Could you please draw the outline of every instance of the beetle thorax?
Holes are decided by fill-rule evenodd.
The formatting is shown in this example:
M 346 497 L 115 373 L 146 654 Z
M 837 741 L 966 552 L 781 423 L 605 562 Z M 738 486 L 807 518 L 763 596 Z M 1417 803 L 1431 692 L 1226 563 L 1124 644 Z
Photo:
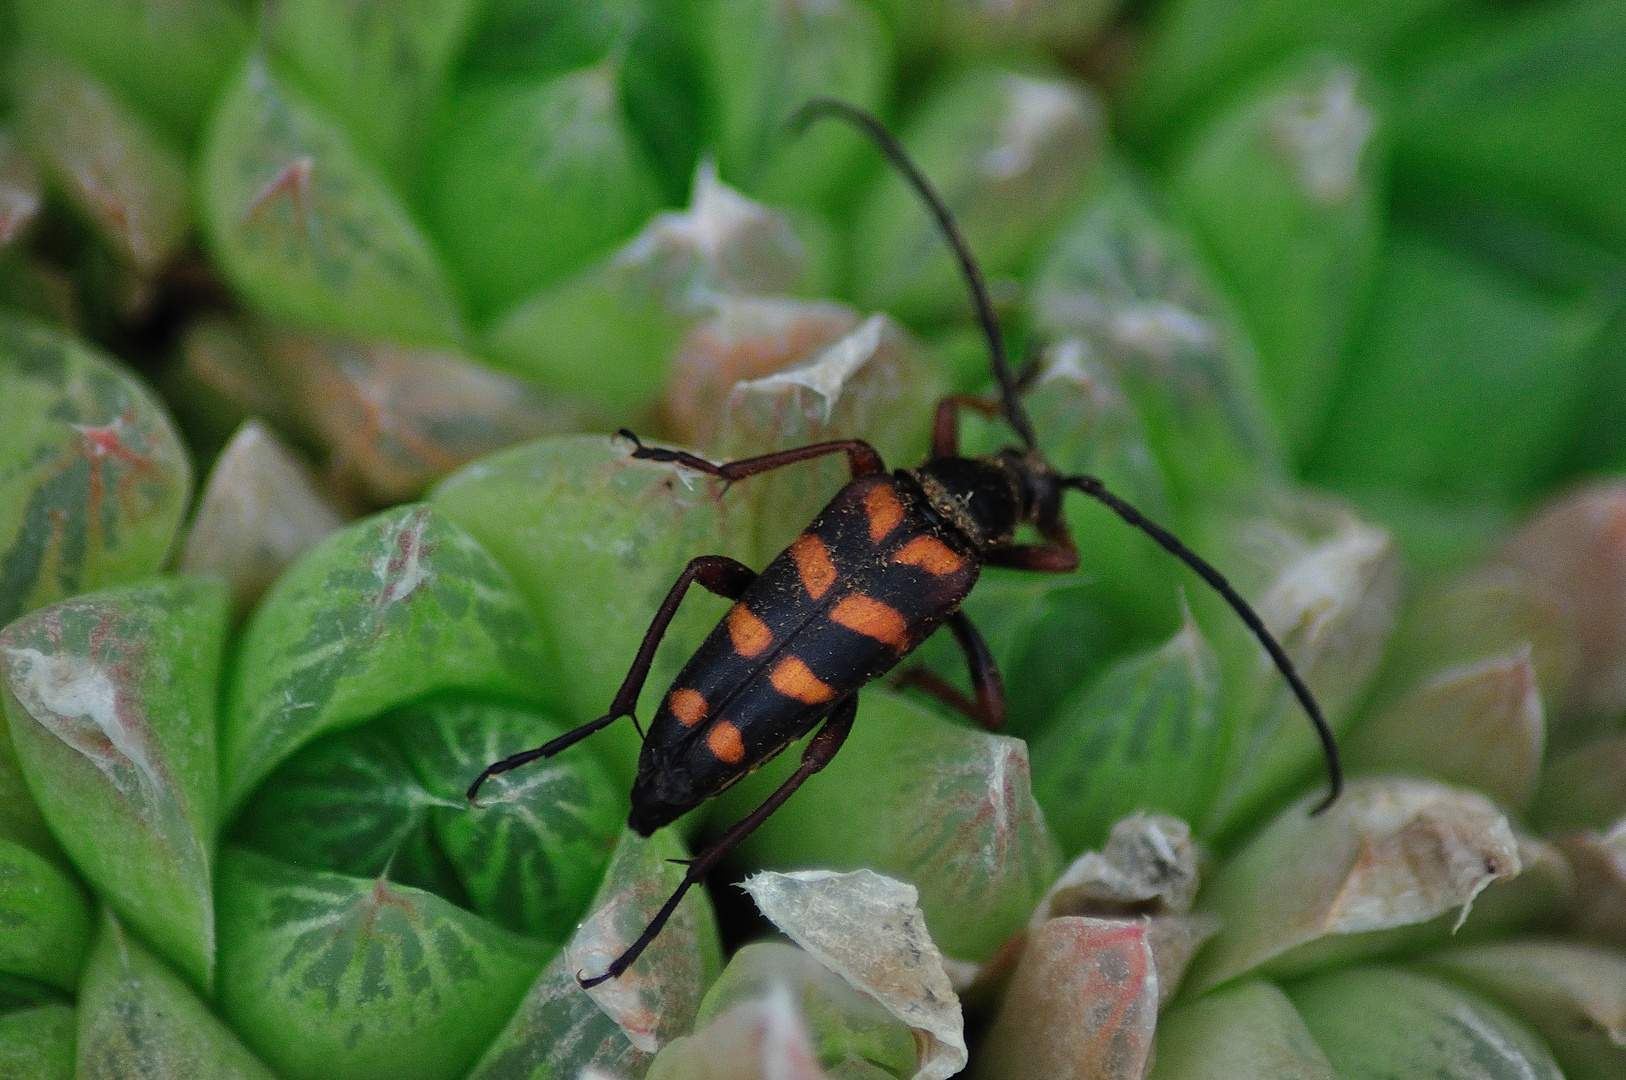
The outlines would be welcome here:
M 997 458 L 944 457 L 931 460 L 920 467 L 906 472 L 921 486 L 930 511 L 965 535 L 980 551 L 1008 544 L 1013 540 L 1017 526 L 1022 522 L 1025 508 L 1021 481 L 1005 463 Z

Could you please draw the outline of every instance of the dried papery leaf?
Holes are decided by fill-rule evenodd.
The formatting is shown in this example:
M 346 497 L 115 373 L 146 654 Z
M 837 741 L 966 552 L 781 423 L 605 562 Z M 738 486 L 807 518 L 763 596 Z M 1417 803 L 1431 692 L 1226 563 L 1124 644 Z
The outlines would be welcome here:
M 155 274 L 177 254 L 189 231 L 190 203 L 185 161 L 178 152 L 162 143 L 99 82 L 71 64 L 45 54 L 31 54 L 17 62 L 15 84 L 22 127 L 54 184 L 62 189 L 77 210 L 89 219 L 119 254 L 144 278 Z
M 52 1003 L 26 1008 L 0 1015 L 0 1074 L 20 1080 L 75 1080 L 76 1010 L 66 1005 Z
M 222 854 L 219 929 L 221 948 L 219 1008 L 237 1033 L 289 1080 L 453 1080 L 462 1076 L 503 1025 L 550 955 L 547 946 L 507 931 L 435 895 L 388 882 L 297 868 L 236 847 Z
M 238 614 L 247 613 L 285 568 L 345 522 L 340 510 L 320 492 L 307 466 L 264 425 L 252 419 L 243 425 L 215 462 L 183 544 L 179 568 L 185 572 L 218 576 L 227 580 Z
M 1462 941 L 1494 940 L 1515 932 L 1539 930 L 1561 924 L 1575 904 L 1578 886 L 1576 873 L 1560 847 L 1519 833 L 1516 838 L 1521 870 L 1516 878 L 1493 882 L 1476 898 L 1472 909 L 1459 927 L 1452 921 L 1455 937 Z M 1443 944 L 1443 936 L 1435 926 L 1419 926 L 1418 945 L 1426 943 L 1425 938 Z
M 1158 1004 L 1160 1009 L 1167 1005 L 1176 994 L 1191 963 L 1204 945 L 1220 931 L 1224 921 L 1210 913 L 1198 912 L 1187 915 L 1157 915 L 1146 917 L 1147 938 L 1158 979 Z
M 657 1049 L 692 1029 L 705 989 L 721 965 L 716 923 L 704 889 L 691 890 L 659 937 L 625 975 L 587 991 L 578 984 L 578 975 L 593 976 L 635 939 L 684 876 L 684 868 L 671 862 L 689 854 L 673 830 L 660 830 L 647 840 L 624 831 L 586 921 L 531 987 L 523 1002 L 469 1076 L 469 1080 L 532 1080 L 539 1077 L 568 1077 L 590 1068 L 625 1076 L 642 1076 Z
M 915 1032 L 873 997 L 859 989 L 805 951 L 780 941 L 749 943 L 736 953 L 703 1000 L 697 1024 L 702 1028 L 740 1005 L 760 1004 L 772 994 L 785 991 L 794 1002 L 816 1048 L 819 1066 L 839 1080 L 880 1080 L 885 1077 L 907 1080 L 918 1070 L 918 1050 Z
M 1295 494 L 1278 497 L 1267 516 L 1246 519 L 1223 527 L 1226 572 L 1288 653 L 1335 731 L 1342 731 L 1381 661 L 1399 610 L 1400 555 L 1388 531 L 1365 523 L 1336 503 L 1313 495 Z M 1192 597 L 1214 614 L 1207 623 L 1237 685 L 1227 723 L 1232 726 L 1230 755 L 1221 773 L 1227 778 L 1203 832 L 1223 834 L 1280 805 L 1284 795 L 1319 765 L 1324 753 L 1297 699 L 1263 650 L 1230 611 L 1205 592 Z
M 0 319 L 0 474 L 0 625 L 61 597 L 143 578 L 157 571 L 166 561 L 189 497 L 192 470 L 186 450 L 159 402 L 133 375 L 63 332 L 14 317 Z
M 787 870 L 812 865 L 852 871 L 867 867 L 911 883 L 919 889 L 921 905 L 940 949 L 955 960 L 986 961 L 1026 925 L 1036 903 L 1060 872 L 1060 853 L 1030 792 L 1027 746 L 1020 740 L 990 734 L 945 719 L 921 705 L 873 687 L 863 692 L 858 721 L 840 755 L 747 838 L 741 850 L 747 865 Z M 796 754 L 790 751 L 720 798 L 714 821 L 733 822 L 755 807 L 794 766 Z
M 249 620 L 240 645 L 222 733 L 222 762 L 227 806 L 235 811 L 276 765 L 318 735 L 359 724 L 383 712 L 435 692 L 462 688 L 536 703 L 558 692 L 550 652 L 512 579 L 479 542 L 444 513 L 426 504 L 409 504 L 355 523 L 319 543 L 280 578 Z
M 1144 921 L 1067 917 L 1051 920 L 1031 933 L 1000 1010 L 981 1047 L 973 1075 L 979 1080 L 1001 1080 L 1039 1076 L 1061 1080 L 1141 1080 L 1150 1056 L 1158 1008 L 1158 976 Z
M 275 332 L 267 343 L 269 361 L 293 393 L 304 423 L 330 451 L 329 470 L 372 505 L 385 506 L 414 498 L 433 482 L 478 457 L 538 436 L 575 429 L 597 418 L 593 408 L 562 395 L 545 393 L 532 385 L 486 367 L 455 351 L 369 340 Z
M 212 988 L 216 947 L 212 853 L 220 817 L 216 741 L 221 666 L 230 609 L 224 583 L 194 578 L 160 578 L 141 586 L 83 595 L 19 619 L 0 633 L 0 663 L 10 730 L 24 774 L 53 833 L 101 898 L 204 992 Z
M 1287 990 L 1303 1021 L 1342 1080 L 1389 1080 L 1396 1077 L 1435 1077 L 1452 1080 L 1565 1080 L 1547 1048 L 1528 1030 L 1489 1001 L 1436 978 L 1392 967 L 1351 968 L 1288 986 Z
M 0 130 L 0 249 L 24 235 L 37 217 L 42 206 L 43 194 L 41 177 L 30 156 L 23 150 L 15 133 L 9 130 Z
M 1103 852 L 1087 852 L 1074 861 L 1041 900 L 1029 925 L 1035 930 L 1050 918 L 1071 915 L 1185 914 L 1190 911 L 1198 886 L 1198 849 L 1191 839 L 1189 826 L 1182 820 L 1164 815 L 1137 814 L 1115 823 Z
M 646 1075 L 646 1080 L 835 1080 L 820 1067 L 806 1023 L 788 987 L 781 984 L 770 989 L 763 997 L 734 1005 L 689 1036 L 679 1038 L 660 1052 Z
M 1535 792 L 1545 741 L 1545 714 L 1527 647 L 1511 654 L 1443 670 L 1381 713 L 1364 721 L 1343 744 L 1345 764 L 1355 772 L 1397 772 L 1425 776 L 1483 791 L 1508 809 L 1524 809 Z
M 1116 179 L 1064 229 L 1038 269 L 1033 298 L 1038 329 L 1057 338 L 1077 338 L 1113 369 L 1147 427 L 1153 449 L 1177 498 L 1199 504 L 1231 489 L 1251 490 L 1285 471 L 1258 388 L 1257 361 L 1238 321 L 1181 234 L 1156 216 L 1147 199 L 1126 180 Z
M 503 564 L 555 643 L 569 679 L 557 679 L 569 717 L 582 724 L 602 715 L 621 684 L 656 611 L 689 559 L 704 553 L 748 557 L 737 493 L 724 495 L 719 485 L 672 465 L 632 459 L 625 440 L 596 437 L 543 439 L 479 461 L 442 482 L 432 493 L 433 504 L 471 532 Z M 727 609 L 728 603 L 691 588 L 656 655 L 639 716 L 650 717 L 678 671 Z M 595 736 L 592 744 L 625 790 L 631 785 L 642 742 L 631 724 L 622 722 Z
M 925 1044 L 913 1080 L 945 1080 L 965 1067 L 968 1061 L 961 1008 L 918 904 L 916 888 L 865 869 L 849 873 L 818 870 L 787 873 L 762 872 L 742 883 L 765 916 L 804 949 L 916 1031 Z
M 903 328 L 886 315 L 874 315 L 842 338 L 800 364 L 733 386 L 716 438 L 716 450 L 725 460 L 847 436 L 868 439 L 888 463 L 900 465 L 918 460 L 928 443 L 933 407 L 944 387 L 924 351 Z M 837 456 L 756 478 L 743 489 L 756 522 L 755 549 L 764 561 L 784 548 L 851 475 L 844 456 Z
M 1514 942 L 1452 950 L 1425 961 L 1430 968 L 1494 999 L 1531 1026 L 1547 1041 L 1568 1080 L 1609 1080 L 1626 1074 L 1626 956 L 1613 951 L 1567 942 Z
M 115 918 L 105 915 L 79 991 L 77 1054 L 79 1080 L 172 1080 L 179 1077 L 207 1077 L 222 1080 L 275 1080 L 272 1073 L 180 978 L 149 953 Z
M 846 305 L 825 301 L 804 301 L 781 297 L 719 297 L 710 304 L 711 316 L 691 330 L 681 343 L 672 364 L 665 405 L 677 438 L 690 445 L 706 448 L 713 444 L 735 383 L 759 378 L 808 359 L 852 332 L 860 324 L 857 314 Z
M 1548 725 L 1581 663 L 1579 638 L 1569 626 L 1564 607 L 1525 572 L 1510 566 L 1491 563 L 1474 568 L 1451 580 L 1424 587 L 1408 598 L 1374 693 L 1375 706 L 1391 705 L 1421 682 L 1446 669 L 1475 663 L 1528 648 Z
M 1321 796 L 1313 794 L 1288 808 L 1214 873 L 1201 898 L 1201 908 L 1223 918 L 1223 930 L 1197 960 L 1190 974 L 1190 991 L 1198 993 L 1252 970 L 1278 974 L 1301 971 L 1339 956 L 1363 954 L 1372 940 L 1353 936 L 1424 922 L 1454 909 L 1466 910 L 1478 893 L 1497 878 L 1510 878 L 1520 871 L 1518 847 L 1506 819 L 1484 796 L 1430 782 L 1401 779 L 1361 779 L 1350 782 L 1342 798 L 1315 818 L 1307 812 Z
M 1105 112 L 1098 98 L 1079 81 L 1035 78 L 988 66 L 966 67 L 934 88 L 898 134 L 902 143 L 945 195 L 984 271 L 991 275 L 1020 273 L 1033 248 L 1078 201 L 1097 172 L 1106 140 Z M 855 219 L 852 255 L 853 294 L 863 306 L 926 324 L 967 311 L 968 302 L 962 278 L 935 221 L 900 177 L 888 171 L 872 186 Z
M 1568 859 L 1576 878 L 1575 902 L 1571 916 L 1572 929 L 1579 934 L 1621 949 L 1626 949 L 1626 818 L 1605 832 L 1579 832 L 1558 837 L 1555 842 Z
M 1340 1080 L 1285 994 L 1270 983 L 1251 981 L 1228 987 L 1172 1009 L 1159 1018 L 1154 1047 L 1155 1059 L 1147 1080 Z
M 1532 822 L 1547 832 L 1605 828 L 1626 816 L 1626 785 L 1621 778 L 1626 776 L 1626 735 L 1611 735 L 1583 744 L 1569 753 L 1550 761 L 1542 771 L 1536 800 L 1530 811 Z
M 1554 721 L 1586 729 L 1598 723 L 1612 723 L 1626 707 L 1626 483 L 1615 481 L 1584 486 L 1552 502 L 1516 532 L 1495 557 L 1527 574 L 1546 597 L 1560 605 L 1566 626 L 1580 646 L 1576 678 L 1556 702 Z

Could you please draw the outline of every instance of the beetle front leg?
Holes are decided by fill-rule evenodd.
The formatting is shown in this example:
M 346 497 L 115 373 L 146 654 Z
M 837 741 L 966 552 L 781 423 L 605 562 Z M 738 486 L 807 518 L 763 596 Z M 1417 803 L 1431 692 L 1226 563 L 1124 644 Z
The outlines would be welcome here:
M 590 988 L 624 973 L 657 937 L 689 889 L 702 881 L 711 870 L 776 810 L 810 777 L 825 767 L 845 742 L 857 713 L 858 697 L 853 693 L 838 703 L 805 749 L 799 767 L 762 804 L 724 833 L 689 863 L 684 879 L 636 940 L 600 975 L 584 980 L 578 971 L 578 981 L 585 988 Z
M 834 440 L 737 460 L 719 465 L 689 452 L 656 447 L 647 447 L 629 429 L 621 429 L 618 434 L 634 443 L 636 448 L 632 455 L 636 459 L 672 463 L 731 482 L 794 464 L 837 453 L 846 453 L 852 477 L 884 473 L 885 466 L 878 452 L 863 440 Z
M 632 717 L 658 647 L 691 583 L 698 583 L 712 593 L 733 600 L 738 600 L 757 576 L 749 567 L 725 555 L 700 556 L 689 562 L 664 599 L 644 637 L 636 657 L 612 703 L 608 713 L 539 747 L 513 755 L 487 766 L 469 787 L 466 798 L 474 803 L 479 789 L 488 778 L 539 759 L 551 757 L 624 717 Z

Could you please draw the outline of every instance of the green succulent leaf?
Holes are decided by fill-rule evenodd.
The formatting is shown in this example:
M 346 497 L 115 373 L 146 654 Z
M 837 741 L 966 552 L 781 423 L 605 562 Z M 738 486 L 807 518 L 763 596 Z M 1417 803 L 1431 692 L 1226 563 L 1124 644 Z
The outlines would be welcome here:
M 1022 741 L 961 727 L 916 704 L 883 691 L 865 691 L 854 729 L 838 757 L 753 833 L 741 848 L 751 866 L 774 868 L 827 867 L 839 870 L 868 868 L 915 885 L 933 939 L 954 959 L 984 961 L 1025 925 L 1035 905 L 1060 871 L 1059 850 L 1030 791 L 1027 747 Z M 733 788 L 717 803 L 716 822 L 731 822 L 743 816 L 784 779 L 800 757 L 794 747 L 770 765 Z
M 208 1077 L 220 1080 L 275 1080 L 272 1074 L 188 986 L 130 935 L 115 918 L 104 917 L 79 990 L 77 1055 L 79 1080 L 170 1080 L 177 1077 Z
M 1285 993 L 1267 982 L 1245 982 L 1219 991 L 1170 1010 L 1158 1020 L 1153 1068 L 1148 1080 L 1228 1080 L 1244 1076 L 1260 1080 L 1339 1080 Z
M 1055 339 L 1079 338 L 1088 355 L 1104 358 L 1146 429 L 1150 444 L 1175 499 L 1186 507 L 1239 491 L 1258 490 L 1284 474 L 1283 462 L 1259 390 L 1256 355 L 1233 312 L 1182 234 L 1157 217 L 1148 200 L 1128 179 L 1119 176 L 1063 226 L 1034 274 L 1033 299 L 1037 329 Z
M 786 121 L 811 98 L 836 98 L 875 112 L 883 112 L 889 95 L 890 44 L 880 18 L 864 3 L 846 0 L 825 4 L 766 4 L 748 0 L 713 0 L 702 7 L 699 20 L 707 58 L 711 61 L 719 163 L 724 176 L 750 194 L 781 205 L 820 206 L 851 185 L 853 171 L 868 143 L 855 133 L 831 122 L 800 134 L 786 129 Z
M 429 812 L 435 834 L 458 873 L 475 910 L 503 926 L 555 944 L 565 941 L 591 900 L 621 834 L 627 800 L 598 760 L 585 748 L 487 779 L 474 806 L 463 797 L 471 782 L 491 763 L 546 742 L 563 733 L 565 727 L 536 713 L 484 701 L 444 699 L 406 709 L 392 720 L 410 763 L 437 807 Z
M 431 492 L 431 505 L 474 535 L 510 573 L 558 649 L 568 680 L 562 680 L 567 713 L 579 723 L 604 714 L 625 676 L 653 616 L 689 559 L 706 553 L 744 555 L 745 538 L 735 497 L 722 498 L 712 482 L 683 475 L 674 466 L 631 459 L 629 446 L 620 440 L 584 436 L 544 439 L 491 456 L 446 479 Z M 726 609 L 726 602 L 692 588 L 660 647 L 646 686 L 640 716 L 649 717 L 680 668 Z M 630 786 L 642 741 L 625 721 L 594 736 L 594 745 L 620 786 Z
M 200 163 L 202 216 L 207 238 L 225 276 L 259 311 L 313 329 L 385 338 L 407 344 L 456 345 L 463 335 L 460 310 L 435 252 L 397 196 L 337 123 L 287 85 L 257 53 L 231 81 L 210 122 Z
M 106 82 L 178 142 L 190 144 L 218 90 L 247 48 L 252 34 L 252 18 L 247 7 L 233 0 L 23 0 L 15 6 L 23 37 L 79 62 Z
M 622 1076 L 643 1075 L 658 1048 L 692 1029 L 705 991 L 722 967 L 715 918 L 704 889 L 690 890 L 659 937 L 622 977 L 587 991 L 578 983 L 578 973 L 592 974 L 630 945 L 682 880 L 685 870 L 675 863 L 689 854 L 674 831 L 666 828 L 645 839 L 624 830 L 584 924 L 531 987 L 523 1002 L 469 1076 L 469 1080 L 574 1080 L 591 1067 Z
M 259 37 L 268 50 L 286 63 L 293 78 L 331 115 L 344 124 L 362 155 L 400 182 L 410 181 L 422 152 L 421 133 L 443 94 L 449 68 L 480 5 L 471 0 L 418 0 L 408 3 L 369 1 L 360 3 L 325 0 L 282 0 L 266 8 Z
M 449 863 L 434 842 L 429 823 L 430 809 L 447 801 L 425 789 L 384 721 L 318 739 L 292 756 L 257 789 L 234 826 L 233 838 L 261 853 L 295 865 L 356 876 L 387 877 L 393 882 L 425 889 L 458 902 L 466 898 Z
M 71 992 L 77 987 L 80 969 L 89 946 L 90 910 L 78 886 L 40 856 L 10 841 L 0 840 L 0 972 L 42 981 Z
M 190 231 L 190 189 L 184 157 L 151 133 L 106 87 L 72 65 L 50 56 L 34 54 L 17 61 L 13 73 L 19 123 L 54 187 L 62 191 L 80 215 L 91 222 L 122 259 L 144 276 L 156 274 L 179 253 Z
M 156 571 L 167 557 L 188 503 L 192 469 L 180 440 L 161 406 L 136 379 L 91 349 L 54 329 L 0 316 L 0 428 L 7 436 L 0 444 L 0 625 L 64 596 L 141 578 Z
M 556 690 L 547 648 L 507 572 L 450 517 L 426 504 L 408 504 L 356 523 L 324 540 L 290 569 L 271 590 L 247 626 L 237 658 L 221 740 L 227 807 L 237 808 L 276 765 L 319 734 L 352 726 L 433 692 L 462 688 L 523 700 L 544 701 Z
M 1032 745 L 1034 795 L 1065 853 L 1072 855 L 1101 846 L 1112 824 L 1139 808 L 1166 812 L 1187 820 L 1199 820 L 1215 788 L 1221 736 L 1219 662 L 1195 623 L 1189 620 L 1184 628 L 1159 649 L 1125 658 L 1061 707 L 1051 727 Z
M 0 1015 L 0 1075 L 21 1080 L 75 1080 L 75 1040 L 77 1021 L 75 1010 L 67 1005 L 49 1004 Z
M 1376 267 L 1382 234 L 1381 156 L 1373 145 L 1379 122 L 1371 101 L 1371 78 L 1354 67 L 1318 56 L 1296 60 L 1202 128 L 1173 173 L 1172 192 L 1199 242 L 1213 258 L 1257 344 L 1266 399 L 1285 444 L 1301 455 L 1317 436 L 1327 410 L 1352 328 L 1357 326 Z
M 1100 103 L 1079 83 L 1029 77 L 995 68 L 967 68 L 934 91 L 900 133 L 902 143 L 944 195 L 986 274 L 1019 273 L 1036 245 L 1080 200 L 1099 163 L 1105 129 Z M 902 319 L 929 323 L 968 310 L 964 281 L 935 221 L 900 177 L 887 172 L 865 196 L 854 223 L 852 261 L 853 293 L 864 307 L 887 310 Z
M 429 893 L 388 882 L 299 869 L 241 849 L 227 849 L 221 861 L 221 1010 L 243 1038 L 289 1080 L 372 1080 L 451 1080 L 462 1075 L 500 1028 L 548 958 L 546 947 L 501 929 Z
M 458 274 L 471 308 L 490 316 L 580 268 L 632 234 L 663 201 L 661 192 L 621 108 L 617 63 L 611 60 L 540 82 L 471 90 L 457 103 L 431 179 L 428 214 L 442 246 Z
M 1303 1020 L 1342 1080 L 1385 1080 L 1398 1076 L 1426 1076 L 1443 1080 L 1564 1080 L 1550 1053 L 1532 1033 L 1489 1002 L 1435 978 L 1395 968 L 1370 967 L 1345 970 L 1288 987 L 1288 993 Z
M 212 987 L 215 965 L 212 853 L 218 823 L 217 704 L 230 601 L 223 582 L 202 579 L 164 578 L 153 583 L 81 596 L 27 616 L 0 632 L 0 663 L 4 670 L 8 720 L 23 772 L 56 838 L 97 893 L 200 989 Z

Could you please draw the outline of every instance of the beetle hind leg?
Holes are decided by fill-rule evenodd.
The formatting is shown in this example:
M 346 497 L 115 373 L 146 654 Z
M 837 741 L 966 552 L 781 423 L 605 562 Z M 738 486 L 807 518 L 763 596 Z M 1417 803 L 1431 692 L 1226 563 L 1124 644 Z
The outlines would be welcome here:
M 911 686 L 928 694 L 966 716 L 986 730 L 997 731 L 1003 728 L 1006 717 L 1006 703 L 1003 680 L 997 664 L 980 633 L 962 609 L 950 617 L 948 624 L 965 656 L 975 696 L 974 700 L 924 666 L 911 667 L 901 672 L 896 681 L 899 686 Z
M 855 692 L 839 702 L 803 752 L 800 766 L 762 804 L 720 836 L 695 858 L 686 861 L 688 868 L 682 881 L 640 935 L 601 975 L 584 979 L 578 971 L 578 981 L 586 989 L 622 975 L 657 937 L 689 889 L 702 881 L 711 870 L 776 810 L 810 777 L 825 767 L 845 742 L 857 713 L 858 698 Z

